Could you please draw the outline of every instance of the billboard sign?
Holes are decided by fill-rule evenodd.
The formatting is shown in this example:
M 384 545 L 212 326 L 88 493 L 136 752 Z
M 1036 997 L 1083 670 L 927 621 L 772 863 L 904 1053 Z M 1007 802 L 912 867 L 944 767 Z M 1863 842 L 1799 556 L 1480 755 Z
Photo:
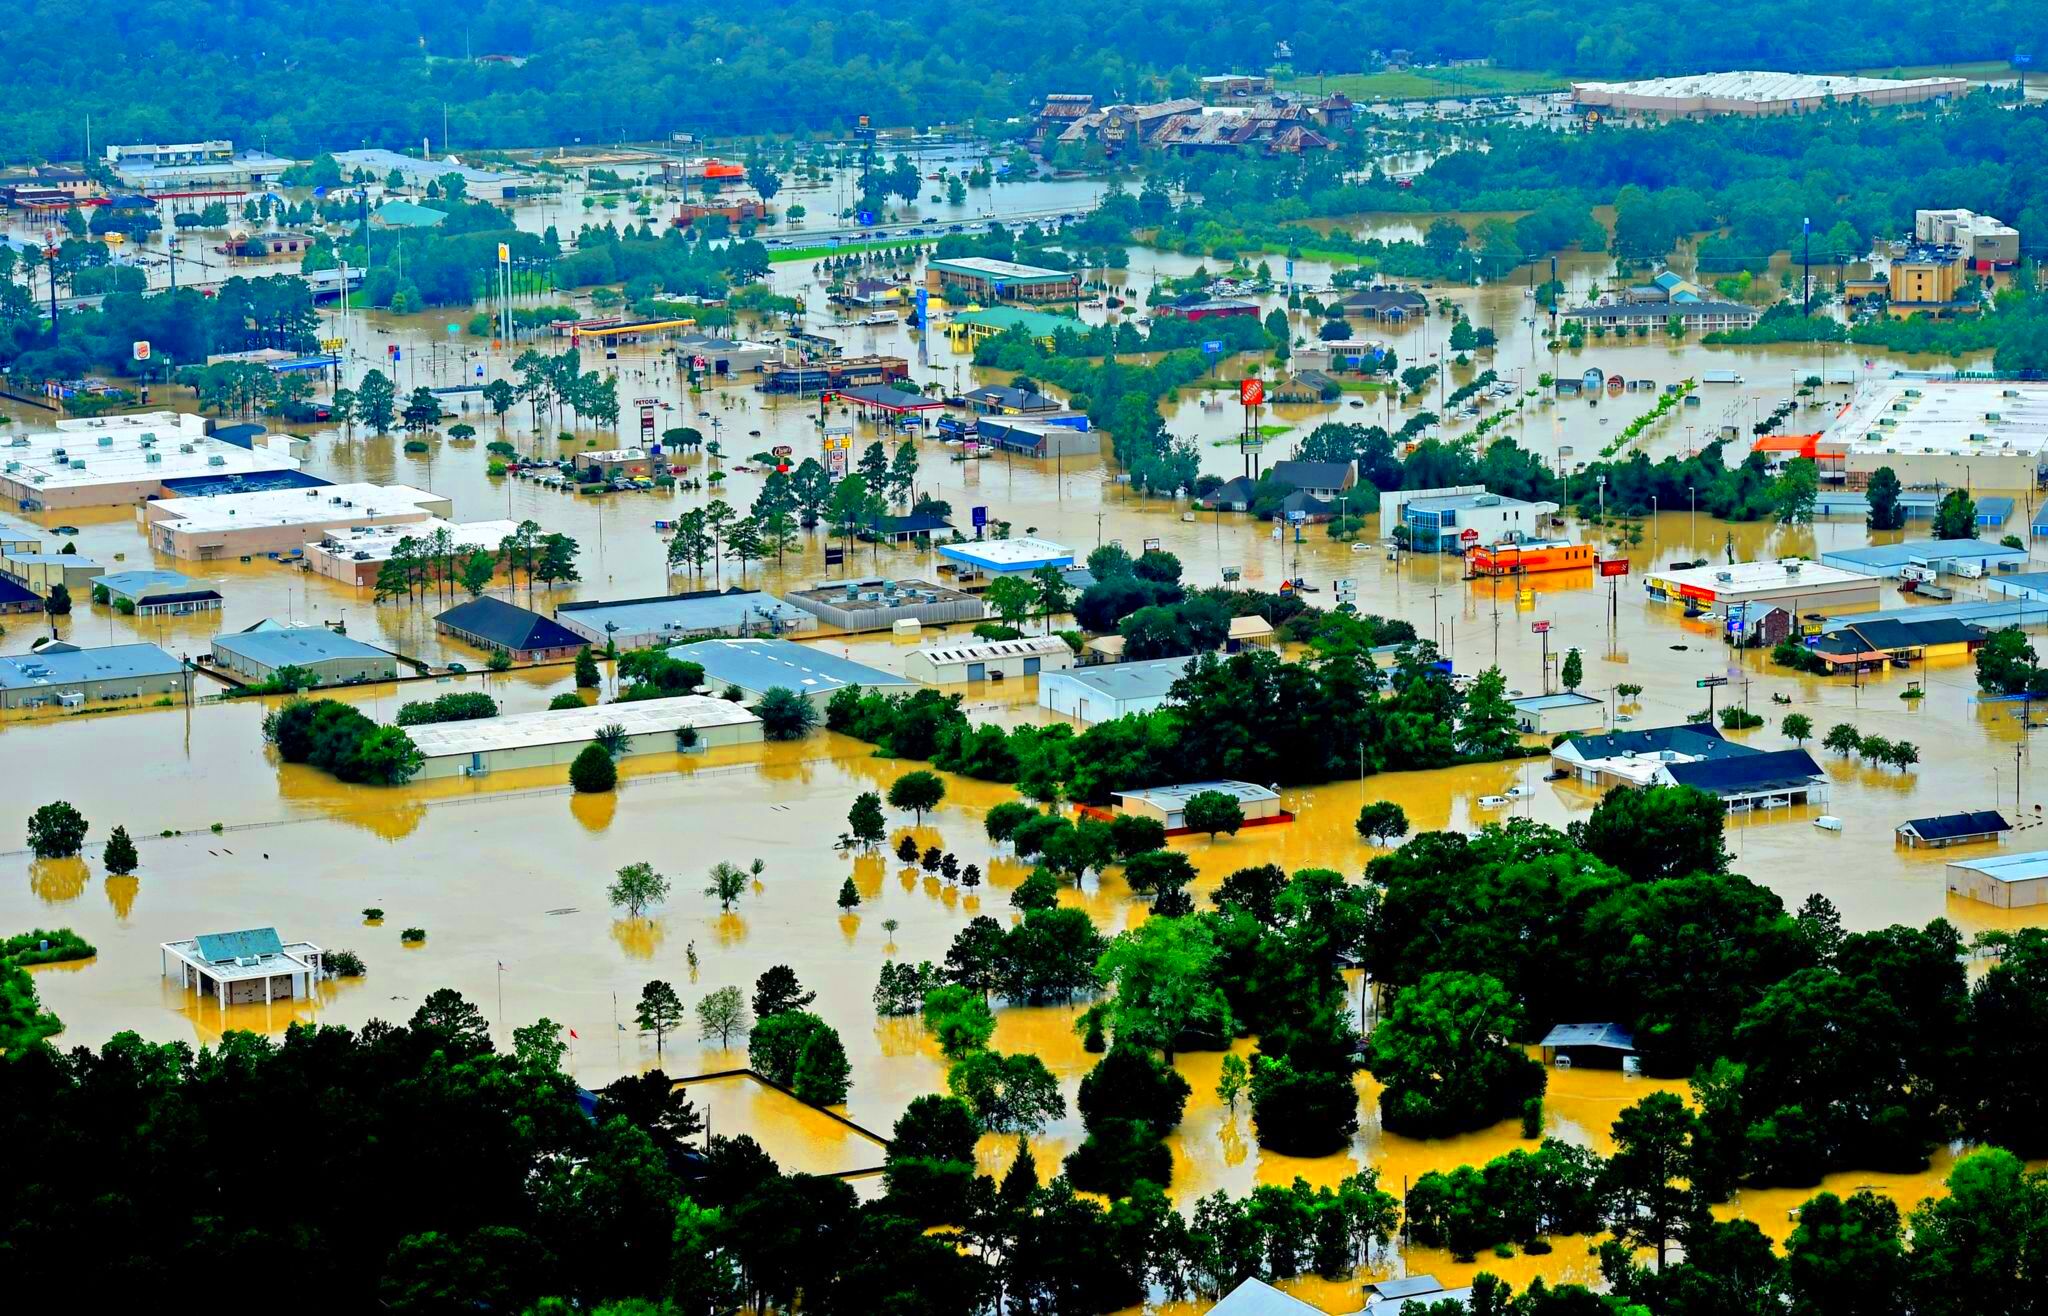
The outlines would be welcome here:
M 1598 565 L 1600 577 L 1627 576 L 1630 571 L 1630 560 L 1626 558 L 1607 558 L 1600 561 Z
M 1202 342 L 1200 350 L 1207 355 L 1218 355 L 1223 351 L 1224 343 L 1220 340 L 1206 340 Z
M 1541 620 L 1531 622 L 1531 629 L 1532 633 L 1541 634 L 1546 634 L 1551 630 L 1553 622 L 1547 620 Z
M 1240 403 L 1247 408 L 1261 406 L 1265 401 L 1264 381 L 1254 378 L 1240 381 Z
M 977 505 L 971 508 L 970 515 L 971 524 L 975 529 L 979 530 L 986 526 L 988 519 L 988 508 L 984 505 Z
M 151 356 L 152 346 L 149 340 L 136 340 L 131 344 L 132 360 L 139 362 L 148 361 Z

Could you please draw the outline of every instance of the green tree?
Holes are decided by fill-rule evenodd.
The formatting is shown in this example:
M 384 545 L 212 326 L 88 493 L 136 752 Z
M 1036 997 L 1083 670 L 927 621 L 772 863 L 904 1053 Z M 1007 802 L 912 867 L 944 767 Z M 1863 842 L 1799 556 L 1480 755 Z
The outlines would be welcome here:
M 1382 1085 L 1380 1117 L 1388 1130 L 1421 1137 L 1437 1137 L 1480 1129 L 1522 1109 L 1524 1101 L 1542 1095 L 1545 1070 L 1513 1043 L 1523 1015 L 1499 980 L 1485 974 L 1450 971 L 1426 974 L 1417 984 L 1400 990 L 1368 1040 L 1367 1066 Z
M 1895 471 L 1890 466 L 1882 466 L 1871 473 L 1865 491 L 1869 509 L 1866 520 L 1867 528 L 1874 530 L 1901 530 L 1906 525 L 1906 512 L 1900 500 L 1902 485 Z
M 1817 1194 L 1799 1209 L 1797 1225 L 1785 1242 L 1785 1268 L 1791 1316 L 1893 1316 L 1900 1308 L 1907 1266 L 1899 1209 L 1893 1200 L 1862 1189 L 1845 1200 L 1828 1191 Z
M 595 689 L 601 686 L 602 679 L 592 648 L 586 645 L 578 650 L 574 665 L 574 681 L 578 690 Z
M 1838 723 L 1831 726 L 1822 742 L 1824 748 L 1832 752 L 1845 755 L 1858 752 L 1862 744 L 1862 736 L 1855 726 L 1848 723 Z
M 1391 801 L 1382 800 L 1369 803 L 1362 807 L 1355 828 L 1362 837 L 1376 844 L 1384 845 L 1391 839 L 1397 839 L 1406 835 L 1410 828 L 1410 822 L 1401 806 Z
M 1235 1115 L 1238 1102 L 1250 1086 L 1250 1072 L 1248 1064 L 1241 1056 L 1232 1053 L 1225 1055 L 1221 1063 L 1216 1094 L 1230 1112 Z
M 752 709 L 762 723 L 764 738 L 773 741 L 788 741 L 804 738 L 818 723 L 820 715 L 814 703 L 806 696 L 790 688 L 777 686 L 765 691 Z
M 1114 938 L 1097 962 L 1097 978 L 1114 993 L 1099 1007 L 1104 1026 L 1115 1041 L 1166 1053 L 1169 1062 L 1183 1036 L 1225 1039 L 1235 1032 L 1233 1011 L 1215 973 L 1218 950 L 1210 925 L 1194 919 L 1153 919 Z
M 441 419 L 441 408 L 437 396 L 427 386 L 417 386 L 410 395 L 401 416 L 405 428 L 412 432 L 435 427 Z
M 1664 1269 L 1667 1246 L 1689 1214 L 1698 1208 L 1691 1189 L 1685 1185 L 1697 1119 L 1679 1095 L 1661 1091 L 1623 1110 L 1612 1127 L 1615 1150 L 1607 1165 L 1604 1182 L 1615 1207 L 1611 1223 L 1617 1237 L 1637 1247 L 1655 1247 L 1659 1272 Z
M 1781 733 L 1801 746 L 1813 736 L 1814 728 L 1811 718 L 1803 714 L 1794 713 L 1785 715 L 1781 722 Z
M 1965 490 L 1953 489 L 1944 495 L 1937 508 L 1934 520 L 1933 537 L 1938 540 L 1973 539 L 1977 537 L 1977 510 L 1974 501 Z
M 117 825 L 110 834 L 102 852 L 102 863 L 110 874 L 125 876 L 132 874 L 139 865 L 139 856 L 135 846 L 124 826 Z
M 1469 758 L 1487 760 L 1502 758 L 1520 745 L 1520 733 L 1514 707 L 1508 702 L 1504 677 L 1497 667 L 1490 667 L 1478 675 L 1465 695 L 1458 725 L 1458 745 L 1460 752 Z
M 1029 617 L 1037 600 L 1037 592 L 1028 581 L 1013 575 L 1003 575 L 991 581 L 983 596 L 984 604 L 1006 623 L 1014 627 Z
M 618 774 L 612 756 L 600 745 L 593 743 L 583 749 L 572 762 L 569 775 L 572 786 L 578 793 L 603 793 L 616 789 Z
M 925 995 L 922 1007 L 924 1025 L 937 1042 L 943 1054 L 954 1061 L 985 1046 L 994 1031 L 995 1021 L 985 997 L 966 986 L 950 984 L 932 988 Z
M 803 1010 L 816 1000 L 816 992 L 805 990 L 793 969 L 786 965 L 777 964 L 757 975 L 752 1003 L 753 1012 L 758 1019 L 778 1014 Z
M 1241 804 L 1236 795 L 1219 791 L 1202 791 L 1189 797 L 1182 808 L 1185 825 L 1192 831 L 1207 833 L 1212 843 L 1217 832 L 1225 832 L 1235 835 L 1245 822 Z
M 887 800 L 891 808 L 914 811 L 919 827 L 925 812 L 935 809 L 944 798 L 946 793 L 944 781 L 936 773 L 917 769 L 898 778 L 890 785 Z
M 396 415 L 396 395 L 394 382 L 379 370 L 373 368 L 366 372 L 355 392 L 355 413 L 358 419 L 370 426 L 379 434 L 387 433 Z
M 1560 680 L 1566 690 L 1575 692 L 1583 682 L 1584 676 L 1583 662 L 1579 648 L 1573 647 L 1568 650 L 1561 667 Z
M 1767 495 L 1775 518 L 1781 524 L 1808 524 L 1812 519 L 1818 488 L 1817 465 L 1812 459 L 1798 458 L 1787 462 L 1779 476 L 1771 483 Z
M 656 1038 L 658 1062 L 662 1054 L 666 1033 L 680 1026 L 685 1014 L 682 1000 L 671 985 L 662 980 L 650 980 L 644 987 L 636 1009 L 636 1017 L 642 1032 L 652 1032 Z
M 837 904 L 842 911 L 850 912 L 861 904 L 861 897 L 850 876 L 843 880 L 837 896 Z
M 1723 840 L 1725 805 L 1718 797 L 1688 786 L 1655 786 L 1644 788 L 1620 787 L 1608 793 L 1585 819 L 1569 827 L 1573 842 L 1636 880 L 1645 882 L 1697 873 L 1726 873 L 1729 858 Z
M 730 913 L 733 906 L 748 887 L 748 872 L 726 861 L 718 861 L 708 871 L 709 882 L 703 889 L 703 896 L 719 901 L 721 913 Z
M 624 909 L 629 918 L 640 918 L 648 906 L 665 900 L 670 890 L 670 880 L 643 860 L 618 868 L 615 881 L 607 888 L 607 899 L 613 907 Z
M 865 790 L 857 796 L 848 813 L 849 835 L 865 849 L 871 849 L 880 844 L 885 836 L 886 822 L 879 793 Z
M 948 1090 L 970 1108 L 983 1131 L 1006 1133 L 1038 1133 L 1053 1121 L 1066 1117 L 1067 1107 L 1056 1078 L 1038 1056 L 1030 1054 L 1007 1054 L 976 1048 L 952 1065 L 947 1076 Z
M 727 985 L 708 994 L 698 1002 L 696 1010 L 701 1039 L 708 1041 L 715 1037 L 722 1049 L 729 1048 L 732 1037 L 747 1028 L 747 1007 L 740 990 L 737 986 Z
M 795 1010 L 758 1019 L 748 1034 L 749 1065 L 771 1081 L 788 1088 L 804 1101 L 821 1106 L 843 1103 L 850 1088 L 850 1068 L 839 1035 L 817 1015 Z
M 57 801 L 37 808 L 29 817 L 27 829 L 27 844 L 36 857 L 44 859 L 75 856 L 80 852 L 90 825 L 81 813 L 68 802 Z

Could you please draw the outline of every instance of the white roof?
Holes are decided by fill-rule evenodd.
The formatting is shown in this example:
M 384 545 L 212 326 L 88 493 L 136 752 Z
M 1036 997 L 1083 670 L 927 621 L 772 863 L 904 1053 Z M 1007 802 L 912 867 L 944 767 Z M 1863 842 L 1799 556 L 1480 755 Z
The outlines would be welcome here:
M 589 741 L 605 726 L 618 724 L 630 735 L 673 732 L 687 726 L 699 729 L 740 725 L 759 720 L 738 703 L 703 695 L 683 695 L 669 698 L 587 706 L 583 708 L 529 712 L 458 722 L 427 724 L 406 729 L 423 756 L 433 758 Z
M 1843 443 L 1852 453 L 2038 455 L 2048 448 L 2048 385 L 2013 381 L 1904 380 L 1864 386 L 1823 435 L 1823 443 Z
M 450 531 L 456 550 L 488 549 L 495 552 L 505 538 L 516 532 L 518 523 L 508 519 L 491 520 L 468 523 L 455 523 L 439 517 L 428 518 L 398 525 L 351 527 L 332 536 L 336 546 L 331 550 L 318 543 L 308 544 L 307 554 L 331 555 L 337 559 L 380 561 L 388 559 L 402 538 L 424 539 L 445 528 Z
M 1230 780 L 1218 780 L 1162 786 L 1115 793 L 1120 800 L 1140 800 L 1169 811 L 1183 807 L 1189 798 L 1197 794 L 1212 792 L 1227 794 L 1245 803 L 1271 801 L 1279 798 L 1275 790 L 1252 783 Z
M 585 459 L 602 462 L 620 462 L 644 459 L 649 455 L 646 450 L 638 447 L 629 448 L 585 451 L 574 455 Z
M 932 646 L 918 651 L 921 656 L 936 665 L 950 665 L 1004 658 L 1040 656 L 1070 652 L 1067 642 L 1058 636 L 1038 636 L 1007 640 L 983 641 L 973 643 Z
M 55 429 L 0 435 L 0 467 L 7 478 L 44 489 L 69 489 L 196 476 L 226 477 L 298 469 L 299 462 L 266 448 L 245 448 L 206 436 L 202 418 L 167 411 L 96 419 L 60 421 Z
M 942 548 L 943 555 L 995 568 L 1011 567 L 1041 561 L 1072 560 L 1072 550 L 1064 545 L 1038 538 L 1022 537 L 1007 539 L 946 545 Z
M 1793 587 L 1819 588 L 1848 583 L 1868 584 L 1868 578 L 1857 573 L 1808 561 L 1781 561 L 1774 560 L 1709 565 L 1679 570 L 1650 570 L 1649 577 L 1674 585 L 1689 585 L 1714 592 L 1716 596 Z
M 447 502 L 441 495 L 408 486 L 354 483 L 314 487 L 168 499 L 149 505 L 152 523 L 172 523 L 174 529 L 198 533 L 267 527 L 331 524 L 410 514 L 417 520 L 426 515 L 426 507 Z
M 1749 70 L 1698 74 L 1620 82 L 1574 82 L 1573 93 L 1696 100 L 1704 99 L 1767 103 L 1832 96 L 1839 99 L 1921 87 L 1932 92 L 1963 91 L 1967 84 L 1960 78 L 1889 79 L 1826 74 L 1812 74 Z
M 2009 883 L 2048 878 L 2048 850 L 2043 850 L 1973 859 L 1950 861 L 1947 868 L 1969 870 L 2003 883 Z

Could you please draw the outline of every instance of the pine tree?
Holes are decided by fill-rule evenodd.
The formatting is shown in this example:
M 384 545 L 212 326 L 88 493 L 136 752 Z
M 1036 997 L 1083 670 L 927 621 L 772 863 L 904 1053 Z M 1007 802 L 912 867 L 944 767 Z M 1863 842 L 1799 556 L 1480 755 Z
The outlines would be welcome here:
M 103 849 L 103 864 L 110 874 L 125 876 L 132 874 L 139 865 L 139 857 L 133 842 L 124 826 L 117 825 L 112 831 Z

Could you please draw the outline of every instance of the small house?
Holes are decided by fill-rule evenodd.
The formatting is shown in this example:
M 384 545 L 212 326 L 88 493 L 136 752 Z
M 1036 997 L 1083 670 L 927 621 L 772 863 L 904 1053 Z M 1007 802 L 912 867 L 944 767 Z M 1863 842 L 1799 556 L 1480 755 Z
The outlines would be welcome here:
M 437 631 L 486 651 L 503 650 L 516 661 L 547 661 L 572 658 L 587 642 L 583 636 L 536 612 L 486 595 L 452 607 L 435 617 Z
M 1637 1053 L 1630 1030 L 1612 1022 L 1558 1024 L 1548 1031 L 1539 1044 L 1547 1060 L 1560 1067 L 1591 1067 L 1635 1071 Z
M 305 998 L 325 975 L 322 947 L 310 942 L 283 943 L 274 927 L 265 927 L 240 931 L 200 935 L 189 940 L 160 943 L 160 976 L 178 978 L 180 987 L 214 997 L 221 1007 Z
M 1996 840 L 2005 832 L 2012 830 L 2011 824 L 1996 810 L 1962 812 L 1907 820 L 1894 830 L 1898 841 L 1910 848 L 1938 848 Z

